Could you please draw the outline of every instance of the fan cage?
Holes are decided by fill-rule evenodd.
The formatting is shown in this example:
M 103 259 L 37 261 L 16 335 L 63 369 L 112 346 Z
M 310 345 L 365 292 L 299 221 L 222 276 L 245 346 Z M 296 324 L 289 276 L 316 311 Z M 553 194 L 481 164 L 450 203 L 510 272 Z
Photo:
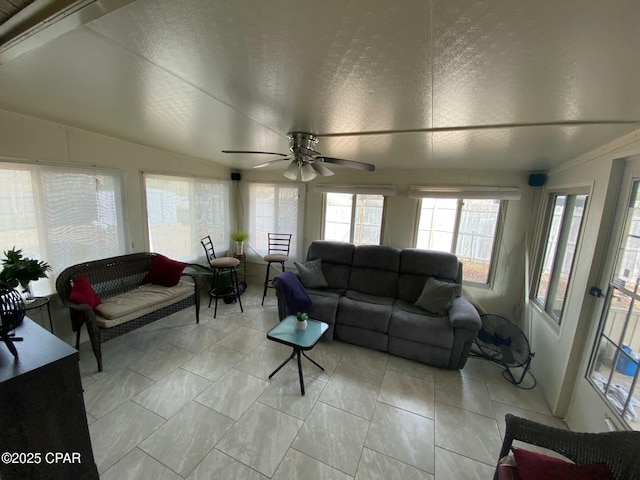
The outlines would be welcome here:
M 535 354 L 531 352 L 528 340 L 523 331 L 513 322 L 507 318 L 496 314 L 481 314 L 482 327 L 475 342 L 480 354 L 473 355 L 503 366 L 502 376 L 511 383 L 522 388 L 529 389 L 534 388 L 537 382 L 529 370 L 532 359 Z M 521 384 L 528 372 L 533 379 L 533 385 L 529 387 L 522 387 Z M 518 379 L 513 375 L 512 368 L 523 368 L 522 373 Z

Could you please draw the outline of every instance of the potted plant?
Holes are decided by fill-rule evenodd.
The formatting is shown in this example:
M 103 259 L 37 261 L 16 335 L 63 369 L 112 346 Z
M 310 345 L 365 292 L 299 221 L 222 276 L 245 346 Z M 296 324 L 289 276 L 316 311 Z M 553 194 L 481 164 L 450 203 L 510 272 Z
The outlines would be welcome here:
M 29 289 L 30 282 L 43 278 L 47 278 L 47 272 L 52 269 L 46 262 L 24 257 L 21 250 L 14 247 L 12 249 L 4 252 L 4 257 L 2 260 L 2 271 L 0 271 L 0 282 L 4 282 L 13 288 L 20 286 L 26 302 L 33 299 Z
M 303 312 L 297 312 L 296 317 L 296 329 L 305 329 L 307 326 L 308 314 Z
M 236 253 L 240 255 L 244 254 L 244 243 L 247 239 L 248 241 L 249 236 L 248 232 L 240 230 L 232 234 L 232 238 L 236 243 Z

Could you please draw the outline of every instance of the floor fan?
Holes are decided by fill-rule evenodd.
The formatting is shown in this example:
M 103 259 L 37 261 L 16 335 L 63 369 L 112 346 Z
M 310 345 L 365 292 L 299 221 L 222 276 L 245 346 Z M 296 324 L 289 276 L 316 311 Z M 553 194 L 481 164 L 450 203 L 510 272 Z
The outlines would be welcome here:
M 532 353 L 526 335 L 513 322 L 506 318 L 495 314 L 481 314 L 482 327 L 475 342 L 479 352 L 473 355 L 486 359 L 503 367 L 502 375 L 507 380 L 520 388 L 531 389 L 535 387 L 536 380 L 529 370 L 534 353 Z M 528 372 L 533 380 L 533 385 L 524 388 L 520 385 Z M 523 368 L 522 374 L 516 379 L 511 370 L 515 368 Z

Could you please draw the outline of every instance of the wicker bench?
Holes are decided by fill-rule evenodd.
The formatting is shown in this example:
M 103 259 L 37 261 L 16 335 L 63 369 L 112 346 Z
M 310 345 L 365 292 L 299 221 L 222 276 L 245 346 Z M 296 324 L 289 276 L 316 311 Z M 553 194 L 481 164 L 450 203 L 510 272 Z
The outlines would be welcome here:
M 87 262 L 69 267 L 60 274 L 56 281 L 56 290 L 64 305 L 72 311 L 80 312 L 84 317 L 93 351 L 96 357 L 99 372 L 103 370 L 101 347 L 102 343 L 193 305 L 195 305 L 196 323 L 199 323 L 200 291 L 197 275 L 183 273 L 182 276 L 190 277 L 193 282 L 193 294 L 185 298 L 177 297 L 173 303 L 170 298 L 153 311 L 141 311 L 140 316 L 107 328 L 100 326 L 94 310 L 89 305 L 75 303 L 70 300 L 73 279 L 81 274 L 85 276 L 102 300 L 131 292 L 141 287 L 143 279 L 148 272 L 155 253 L 143 252 Z M 81 329 L 77 328 L 76 348 L 79 348 L 80 333 Z

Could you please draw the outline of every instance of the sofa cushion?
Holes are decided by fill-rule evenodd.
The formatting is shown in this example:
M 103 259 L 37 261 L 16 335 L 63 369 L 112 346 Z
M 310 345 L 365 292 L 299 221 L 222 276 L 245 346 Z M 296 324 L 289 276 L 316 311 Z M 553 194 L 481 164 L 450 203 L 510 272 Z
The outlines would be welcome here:
M 143 285 L 136 289 L 104 300 L 96 309 L 98 324 L 103 327 L 108 328 L 117 325 L 172 304 L 188 297 L 194 293 L 194 284 L 184 281 L 173 287 L 166 287 L 151 284 Z
M 397 298 L 413 303 L 416 302 L 420 295 L 427 279 L 431 277 L 456 283 L 461 284 L 462 280 L 462 266 L 455 255 L 445 252 L 430 251 L 417 249 L 403 249 L 400 255 L 400 263 L 398 283 Z M 457 294 L 460 295 L 460 289 Z
M 329 286 L 322 270 L 322 258 L 308 261 L 306 263 L 294 262 L 297 269 L 302 285 L 307 288 L 325 288 Z
M 397 337 L 424 344 L 438 346 L 445 349 L 450 350 L 453 345 L 454 331 L 451 327 L 448 316 L 432 316 L 419 307 L 402 300 L 396 300 L 393 307 L 388 333 L 390 337 Z
M 398 273 L 400 258 L 400 250 L 394 247 L 374 245 L 364 245 L 356 247 L 353 258 L 353 264 L 349 280 L 349 289 L 371 295 L 390 297 L 395 297 L 397 292 Z
M 312 305 L 307 312 L 310 318 L 322 321 L 331 325 L 335 323 L 336 314 L 342 291 L 318 290 L 308 289 L 307 292 L 312 301 Z
M 322 270 L 327 281 L 329 288 L 341 289 L 346 290 L 349 284 L 349 279 L 355 246 L 350 243 L 318 240 L 311 243 L 307 256 L 307 261 L 322 258 Z
M 386 334 L 391 316 L 394 299 L 389 297 L 380 297 L 371 295 L 363 294 L 359 292 L 348 290 L 345 295 L 340 300 L 336 324 L 347 325 L 384 333 Z
M 426 311 L 434 315 L 446 315 L 450 308 L 453 300 L 457 295 L 459 287 L 457 284 L 443 281 L 430 277 L 427 280 L 420 296 L 415 304 Z
M 178 284 L 183 271 L 188 264 L 174 260 L 159 254 L 158 254 L 153 257 L 148 274 L 143 278 L 142 283 L 150 283 L 167 287 L 172 287 Z

